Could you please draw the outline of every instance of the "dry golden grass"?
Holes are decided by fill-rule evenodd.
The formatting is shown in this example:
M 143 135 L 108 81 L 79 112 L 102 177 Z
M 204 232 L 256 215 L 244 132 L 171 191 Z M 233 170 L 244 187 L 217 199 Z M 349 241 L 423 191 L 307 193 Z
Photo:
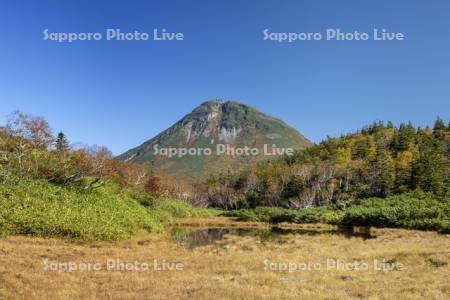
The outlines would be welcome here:
M 324 232 L 316 234 L 298 236 L 290 235 L 267 242 L 251 237 L 228 236 L 219 242 L 192 250 L 183 247 L 162 236 L 141 237 L 134 240 L 119 242 L 101 242 L 86 244 L 76 244 L 60 240 L 23 237 L 8 237 L 0 240 L 0 299 L 201 299 L 449 299 L 450 287 L 450 236 L 431 232 L 382 229 L 373 231 L 378 238 L 364 240 L 359 237 L 347 237 Z M 46 258 L 53 262 L 80 262 L 89 263 L 104 262 L 110 258 L 131 262 L 153 262 L 154 258 L 171 262 L 182 262 L 185 266 L 183 271 L 95 271 L 58 272 L 44 269 L 42 260 Z M 287 272 L 265 271 L 263 261 L 280 262 L 313 262 L 325 263 L 328 258 L 337 258 L 346 262 L 371 262 L 375 259 L 402 263 L 406 270 L 386 272 L 371 270 L 367 271 L 347 270 L 319 270 Z

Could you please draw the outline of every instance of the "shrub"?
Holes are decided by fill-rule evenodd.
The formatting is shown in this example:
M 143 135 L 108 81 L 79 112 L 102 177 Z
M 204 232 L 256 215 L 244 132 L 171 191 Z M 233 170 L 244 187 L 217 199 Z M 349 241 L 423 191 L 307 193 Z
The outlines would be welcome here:
M 426 230 L 436 230 L 446 232 L 450 232 L 450 198 L 446 196 L 444 197 L 438 197 L 431 194 L 415 192 L 383 198 L 373 198 L 357 201 L 345 209 L 339 209 L 336 207 L 321 207 L 295 210 L 291 209 L 287 209 L 263 207 L 259 207 L 253 210 L 245 209 L 238 210 L 225 213 L 224 215 L 229 216 L 236 217 L 241 220 L 250 221 L 258 221 L 274 223 L 288 222 L 295 223 L 324 223 L 349 226 L 399 227 L 406 228 Z
M 27 234 L 46 237 L 55 236 L 87 241 L 92 240 L 115 240 L 129 237 L 140 232 L 164 232 L 163 222 L 175 217 L 210 215 L 217 212 L 210 210 L 203 210 L 195 208 L 176 200 L 160 199 L 154 201 L 154 207 L 147 208 L 140 204 L 134 197 L 135 191 L 131 189 L 124 191 L 116 184 L 111 183 L 94 190 L 83 190 L 78 188 L 56 185 L 40 180 L 10 178 L 0 186 L 0 234 Z

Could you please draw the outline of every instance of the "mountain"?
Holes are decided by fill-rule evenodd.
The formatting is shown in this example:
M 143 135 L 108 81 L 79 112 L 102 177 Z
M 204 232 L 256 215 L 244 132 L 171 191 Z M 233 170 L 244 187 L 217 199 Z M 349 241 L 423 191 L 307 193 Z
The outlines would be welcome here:
M 303 149 L 313 144 L 304 136 L 281 120 L 262 113 L 251 107 L 234 101 L 211 100 L 203 103 L 169 128 L 141 145 L 129 150 L 118 157 L 119 159 L 136 163 L 144 163 L 149 162 L 154 166 L 155 174 L 164 176 L 185 182 L 192 183 L 212 173 L 225 171 L 229 168 L 237 169 L 246 164 L 273 157 L 266 154 L 279 154 L 288 149 Z M 272 148 L 279 148 L 278 152 Z

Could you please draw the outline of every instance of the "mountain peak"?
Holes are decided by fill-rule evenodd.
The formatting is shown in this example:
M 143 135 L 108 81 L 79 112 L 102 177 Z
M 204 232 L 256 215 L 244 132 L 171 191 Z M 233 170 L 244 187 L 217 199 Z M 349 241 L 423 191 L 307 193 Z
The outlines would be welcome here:
M 208 100 L 200 104 L 199 107 L 204 106 L 208 106 L 221 105 L 226 102 L 222 99 L 211 99 L 213 100 Z
M 157 169 L 156 171 L 162 175 L 170 175 L 178 178 L 183 177 L 191 181 L 196 178 L 229 167 L 237 168 L 247 162 L 264 159 L 264 157 L 249 157 L 245 159 L 241 157 L 220 157 L 216 155 L 206 156 L 163 157 L 155 154 L 154 147 L 165 148 L 184 149 L 213 148 L 220 144 L 224 144 L 239 148 L 246 147 L 252 147 L 261 148 L 265 145 L 275 145 L 279 147 L 286 147 L 296 149 L 301 149 L 311 145 L 305 137 L 282 121 L 262 113 L 247 105 L 234 101 L 225 101 L 220 98 L 203 102 L 171 127 L 139 146 L 119 156 L 120 159 L 139 163 L 152 161 Z

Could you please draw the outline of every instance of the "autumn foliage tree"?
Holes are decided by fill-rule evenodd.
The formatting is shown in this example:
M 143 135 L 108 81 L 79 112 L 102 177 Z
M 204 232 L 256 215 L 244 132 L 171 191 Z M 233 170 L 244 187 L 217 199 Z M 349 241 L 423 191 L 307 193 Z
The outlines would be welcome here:
M 67 184 L 78 185 L 88 189 L 102 185 L 109 181 L 113 181 L 123 187 L 136 186 L 143 186 L 149 173 L 147 166 L 138 166 L 125 162 L 116 160 L 107 148 L 98 146 L 85 147 L 72 149 L 64 133 L 59 133 L 56 139 L 52 136 L 52 131 L 49 125 L 43 118 L 27 115 L 17 111 L 11 117 L 8 123 L 5 127 L 0 128 L 0 176 L 16 176 L 43 179 L 56 184 Z
M 148 193 L 160 196 L 161 195 L 164 193 L 164 189 L 161 177 L 157 176 L 150 176 L 145 183 L 145 189 Z

